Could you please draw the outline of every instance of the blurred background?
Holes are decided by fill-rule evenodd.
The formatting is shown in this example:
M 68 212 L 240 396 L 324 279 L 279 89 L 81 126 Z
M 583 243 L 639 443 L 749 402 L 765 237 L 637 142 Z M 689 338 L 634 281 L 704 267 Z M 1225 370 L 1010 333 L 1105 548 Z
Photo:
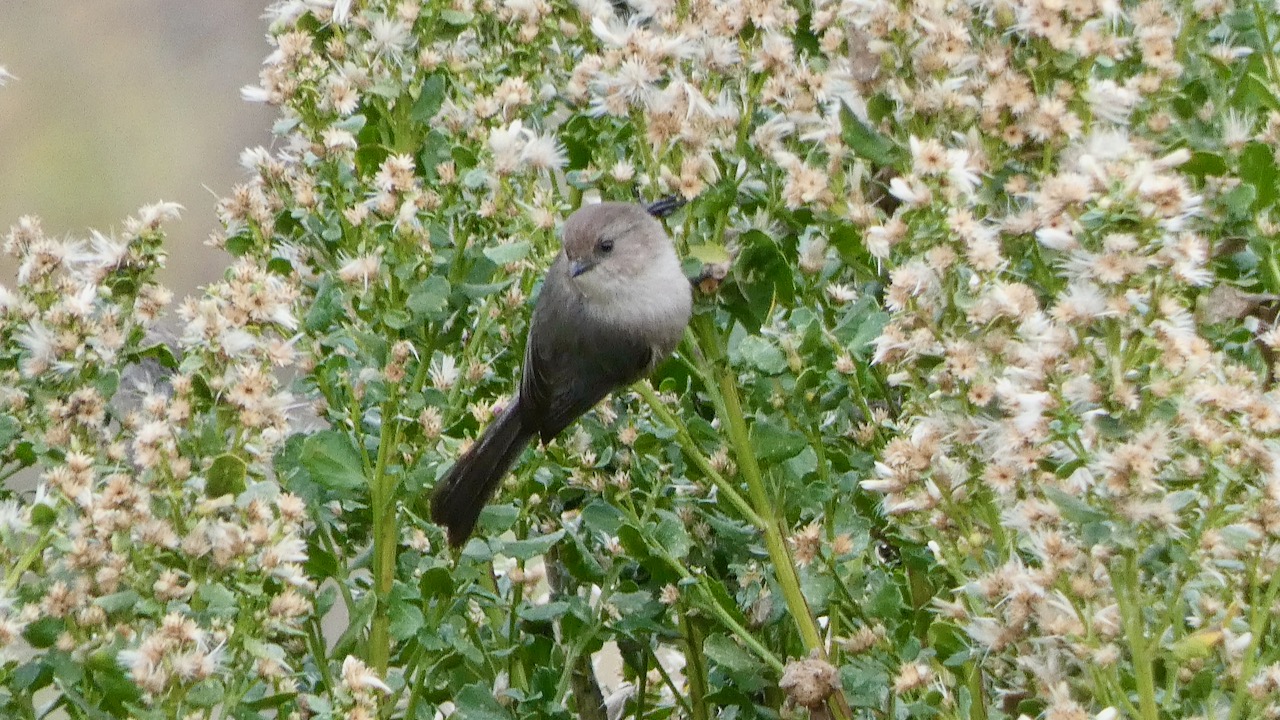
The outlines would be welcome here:
M 274 109 L 241 101 L 238 88 L 256 82 L 261 60 L 269 53 L 262 16 L 268 0 L 220 0 L 213 2 L 169 0 L 0 0 L 0 64 L 17 77 L 0 90 L 0 235 L 23 214 L 38 215 L 50 236 L 84 236 L 88 227 L 110 232 L 142 205 L 162 200 L 178 202 L 186 208 L 181 221 L 167 226 L 171 258 L 163 279 L 180 297 L 221 274 L 228 256 L 203 244 L 216 225 L 215 201 L 248 175 L 237 164 L 242 148 L 270 144 Z M 0 257 L 0 284 L 13 284 L 15 262 Z

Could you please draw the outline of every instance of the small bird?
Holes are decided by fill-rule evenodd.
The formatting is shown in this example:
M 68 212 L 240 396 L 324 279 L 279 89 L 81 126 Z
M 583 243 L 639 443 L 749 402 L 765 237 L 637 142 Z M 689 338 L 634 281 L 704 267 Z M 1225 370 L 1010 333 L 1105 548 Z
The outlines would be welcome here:
M 459 546 L 471 535 L 480 512 L 525 446 L 537 435 L 545 445 L 608 394 L 645 376 L 670 355 L 680 340 L 691 315 L 692 291 L 671 241 L 661 224 L 641 204 L 605 202 L 581 208 L 565 222 L 562 249 L 546 275 L 530 324 L 518 394 L 436 486 L 431 501 L 432 521 L 446 528 L 450 545 Z

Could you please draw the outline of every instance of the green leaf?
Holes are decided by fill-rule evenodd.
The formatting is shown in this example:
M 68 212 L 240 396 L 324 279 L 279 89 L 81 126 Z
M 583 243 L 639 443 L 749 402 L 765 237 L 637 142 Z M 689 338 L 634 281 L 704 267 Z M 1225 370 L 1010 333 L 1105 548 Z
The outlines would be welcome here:
M 104 398 L 112 398 L 118 390 L 120 378 L 119 373 L 112 371 L 104 371 L 96 380 L 94 384 L 100 395 Z
M 512 283 L 511 279 L 493 283 L 469 283 L 460 285 L 459 289 L 463 295 L 470 299 L 478 299 L 491 295 L 508 287 Z
M 1106 513 L 1089 505 L 1085 502 L 1058 489 L 1046 487 L 1041 490 L 1060 510 L 1064 518 L 1071 522 L 1082 525 L 1106 521 L 1108 517 Z
M 758 420 L 751 429 L 751 443 L 761 464 L 773 464 L 793 457 L 801 452 L 808 443 L 804 434 L 784 428 L 765 420 Z
M 301 459 L 302 464 L 308 471 L 314 481 L 327 488 L 337 490 L 352 490 L 363 487 L 366 483 L 360 455 L 345 433 L 333 429 L 313 434 L 304 441 Z
M 704 644 L 704 654 L 726 672 L 738 687 L 746 692 L 753 692 L 764 687 L 766 670 L 762 663 L 753 655 L 724 634 L 715 634 L 708 637 Z
M 594 555 L 577 535 L 570 535 L 568 539 L 560 548 L 560 559 L 570 575 L 581 582 L 591 584 L 600 584 L 604 577 L 604 568 Z
M 522 619 L 532 622 L 549 622 L 557 619 L 564 615 L 569 608 L 569 603 L 564 601 L 555 601 L 540 605 L 534 605 L 521 608 L 518 613 Z
M 783 351 L 775 344 L 766 338 L 755 335 L 746 335 L 730 353 L 730 359 L 737 364 L 747 364 L 766 374 L 775 375 L 781 373 L 786 370 L 788 366 L 787 359 Z
M 304 320 L 305 329 L 314 333 L 324 331 L 332 325 L 335 318 L 343 312 L 343 300 L 342 291 L 336 280 L 327 274 L 322 280 Z
M 142 597 L 134 590 L 130 589 L 95 598 L 93 604 L 98 606 L 108 613 L 114 613 L 131 608 L 138 604 Z
M 476 525 L 486 533 L 493 535 L 500 534 L 513 527 L 519 516 L 519 509 L 510 503 L 490 504 L 481 511 Z
M 38 527 L 48 526 L 58 520 L 58 516 L 57 510 L 51 505 L 46 502 L 36 502 L 31 507 L 31 523 Z
M 226 690 L 220 681 L 215 678 L 209 678 L 197 684 L 188 691 L 184 697 L 185 701 L 196 707 L 211 708 L 225 700 Z
M 59 673 L 58 691 L 79 710 L 82 716 L 96 720 L 109 720 L 113 716 L 102 708 L 95 706 L 98 704 L 89 702 L 77 689 L 79 681 L 74 682 Z
M 418 317 L 422 318 L 437 316 L 446 306 L 451 290 L 450 283 L 444 277 L 432 275 L 412 290 L 406 302 L 407 307 Z
M 906 604 L 900 588 L 891 578 L 883 578 L 883 583 L 866 605 L 866 610 L 869 616 L 877 618 L 888 618 L 900 616 Z
M 806 567 L 800 574 L 801 590 L 810 607 L 817 614 L 821 614 L 826 611 L 830 598 L 835 589 L 835 578 L 829 573 L 811 571 Z
M 847 105 L 842 104 L 840 113 L 842 125 L 842 137 L 857 156 L 870 161 L 879 166 L 894 166 L 902 152 L 892 142 L 860 120 Z
M 368 120 L 364 115 L 356 113 L 346 118 L 333 123 L 332 127 L 339 129 L 346 130 L 355 134 L 359 134 L 367 124 Z
M 1257 207 L 1264 208 L 1274 205 L 1280 192 L 1280 172 L 1277 168 L 1275 155 L 1272 148 L 1262 143 L 1253 142 L 1248 144 L 1240 156 L 1238 173 L 1241 179 L 1254 187 L 1257 193 Z
M 167 344 L 160 342 L 143 348 L 136 353 L 136 357 L 140 360 L 145 359 L 150 359 L 167 369 L 176 369 L 179 365 L 173 351 Z
M 526 241 L 518 241 L 516 242 L 505 243 L 494 245 L 486 248 L 481 252 L 491 261 L 500 266 L 520 261 L 528 255 L 531 245 Z
M 477 190 L 487 185 L 489 181 L 489 173 L 484 167 L 477 167 L 469 170 L 462 175 L 462 185 L 468 189 Z
M 889 318 L 887 313 L 878 311 L 866 315 L 858 326 L 852 338 L 848 344 L 847 349 L 853 354 L 861 358 L 865 357 L 872 344 L 881 334 L 884 328 L 888 324 Z
M 637 615 L 642 616 L 652 616 L 664 612 L 664 606 L 657 602 L 650 593 L 643 590 L 639 590 L 632 592 L 623 592 L 615 593 L 610 599 L 615 608 L 625 616 Z
M 357 600 L 350 616 L 347 627 L 334 645 L 332 656 L 339 657 L 349 653 L 361 639 L 377 605 L 377 597 L 376 593 L 368 592 Z
M 417 497 L 423 493 L 429 482 L 433 481 L 435 476 L 435 466 L 429 466 L 427 458 L 423 457 L 405 476 L 403 482 L 404 491 L 408 496 Z
M 197 595 L 209 611 L 217 615 L 232 616 L 239 610 L 238 597 L 232 591 L 222 584 L 214 582 L 207 582 L 200 585 Z
M 0 415 L 0 450 L 6 448 L 13 440 L 19 436 L 20 430 L 20 425 L 16 419 L 8 415 Z
M 565 530 L 560 530 L 546 535 L 509 542 L 502 549 L 502 553 L 518 560 L 528 560 L 544 554 L 564 536 Z
M 460 552 L 460 557 L 479 562 L 486 562 L 492 559 L 494 554 L 488 543 L 484 539 L 477 537 L 471 537 Z
M 450 9 L 440 11 L 440 18 L 446 24 L 460 27 L 469 26 L 472 22 L 474 17 L 473 13 Z
M 216 457 L 208 469 L 206 484 L 206 497 L 215 498 L 225 495 L 237 495 L 245 490 L 246 484 L 247 466 L 244 460 L 233 454 L 227 453 Z
M 68 653 L 60 651 L 54 651 L 47 654 L 47 660 L 61 686 L 64 687 L 77 685 L 85 678 L 85 668 L 81 662 L 72 660 Z
M 423 572 L 418 585 L 421 595 L 425 600 L 438 597 L 447 599 L 452 596 L 454 589 L 453 577 L 448 568 L 437 566 Z
M 717 244 L 700 244 L 689 246 L 687 252 L 687 256 L 695 259 L 705 265 L 730 263 L 733 258 L 724 246 Z
M 1183 638 L 1172 644 L 1169 649 L 1174 658 L 1181 662 L 1206 658 L 1215 651 L 1215 647 L 1221 643 L 1223 635 L 1222 631 L 1217 629 L 1203 629 Z
M 65 623 L 62 619 L 46 615 L 28 624 L 21 634 L 33 648 L 43 649 L 52 646 L 65 627 Z
M 421 87 L 418 98 L 414 104 L 410 114 L 412 120 L 424 124 L 431 120 L 438 112 L 443 104 L 445 92 L 445 80 L 442 74 L 436 73 L 426 78 Z
M 413 318 L 409 313 L 400 308 L 392 308 L 383 313 L 383 323 L 389 328 L 393 330 L 402 330 L 412 324 Z
M 11 678 L 6 684 L 14 689 L 31 693 L 48 685 L 52 678 L 52 670 L 43 659 L 30 661 L 20 666 L 12 672 Z
M 1191 158 L 1179 168 L 1183 172 L 1200 177 L 1225 175 L 1228 171 L 1228 165 L 1219 154 L 1200 151 L 1191 154 Z
M 1243 218 L 1250 213 L 1258 196 L 1257 189 L 1251 184 L 1243 182 L 1223 196 L 1223 202 L 1231 215 L 1238 218 Z
M 403 642 L 413 637 L 425 624 L 425 619 L 422 611 L 418 605 L 402 601 L 392 603 L 389 610 L 390 618 L 390 632 L 393 638 L 399 642 Z
M 659 510 L 658 513 L 661 519 L 653 533 L 654 539 L 675 559 L 684 559 L 693 547 L 693 542 L 684 525 L 674 513 L 664 510 Z
M 450 137 L 439 130 L 431 130 L 421 144 L 421 150 L 419 154 L 419 166 L 423 168 L 424 175 L 429 180 L 434 180 L 438 178 L 437 166 L 450 157 L 451 143 Z M 435 246 L 442 246 L 445 244 L 438 242 L 438 234 L 433 226 L 432 230 L 431 243 Z
M 478 682 L 463 688 L 453 699 L 455 706 L 455 712 L 459 720 L 511 720 L 512 716 L 497 700 L 494 696 L 492 690 L 486 683 Z
M 599 500 L 594 500 L 581 511 L 580 521 L 583 526 L 606 535 L 614 535 L 622 525 L 625 519 L 621 511 L 606 502 Z

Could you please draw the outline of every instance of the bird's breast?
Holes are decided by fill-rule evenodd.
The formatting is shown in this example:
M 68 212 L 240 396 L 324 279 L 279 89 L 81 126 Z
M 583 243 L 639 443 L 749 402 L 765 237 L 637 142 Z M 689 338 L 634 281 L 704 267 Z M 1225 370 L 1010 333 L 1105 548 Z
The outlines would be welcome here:
M 655 267 L 643 273 L 623 278 L 602 273 L 582 286 L 584 311 L 593 321 L 616 327 L 621 331 L 644 337 L 665 355 L 678 343 L 688 322 L 691 310 L 691 288 L 677 261 Z

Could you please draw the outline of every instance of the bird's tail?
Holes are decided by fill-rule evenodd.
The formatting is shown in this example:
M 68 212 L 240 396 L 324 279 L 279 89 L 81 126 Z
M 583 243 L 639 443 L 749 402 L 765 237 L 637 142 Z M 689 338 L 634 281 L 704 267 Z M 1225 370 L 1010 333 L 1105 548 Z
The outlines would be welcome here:
M 507 408 L 492 422 L 479 439 L 454 465 L 433 491 L 431 503 L 431 514 L 433 522 L 446 528 L 449 542 L 454 547 L 461 545 L 472 533 L 480 512 L 491 497 L 503 477 L 535 433 L 522 422 L 518 401 Z

